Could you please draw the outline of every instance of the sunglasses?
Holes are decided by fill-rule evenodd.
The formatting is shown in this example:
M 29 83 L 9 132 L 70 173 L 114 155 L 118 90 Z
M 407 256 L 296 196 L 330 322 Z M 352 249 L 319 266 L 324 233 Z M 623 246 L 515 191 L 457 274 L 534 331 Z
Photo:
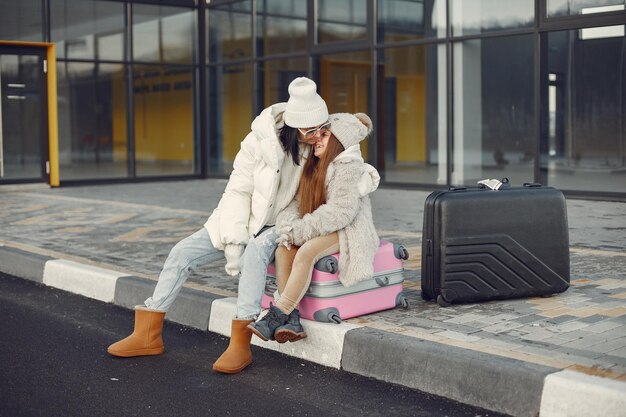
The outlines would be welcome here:
M 303 129 L 299 128 L 298 129 L 304 136 L 305 139 L 310 139 L 314 137 L 319 134 L 323 134 L 327 132 L 330 128 L 331 126 L 331 121 L 330 123 L 329 121 L 316 128 L 308 129 L 310 130 L 303 131 Z

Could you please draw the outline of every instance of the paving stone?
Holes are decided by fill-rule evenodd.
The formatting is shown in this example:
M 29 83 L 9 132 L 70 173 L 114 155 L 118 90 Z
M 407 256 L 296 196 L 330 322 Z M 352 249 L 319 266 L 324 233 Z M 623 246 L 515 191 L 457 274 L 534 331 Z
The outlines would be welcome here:
M 488 332 L 495 333 L 501 333 L 517 329 L 523 326 L 523 324 L 515 322 L 498 322 L 498 323 L 485 327 L 481 330 Z
M 545 340 L 550 338 L 554 336 L 554 333 L 544 329 L 538 329 L 540 330 L 533 331 L 528 333 L 528 334 L 521 336 L 522 341 L 523 340 L 529 340 L 536 341 Z
M 600 322 L 606 319 L 607 318 L 598 315 L 594 315 L 594 316 L 583 317 L 578 320 L 584 323 L 591 324 L 595 323 Z
M 576 321 L 569 321 L 565 323 L 563 323 L 553 327 L 553 331 L 560 333 L 565 333 L 575 331 L 589 326 L 588 324 Z
M 612 330 L 619 332 L 617 329 L 621 328 L 625 332 L 622 334 L 626 335 L 626 327 L 619 323 L 609 321 L 605 319 L 601 322 L 596 323 L 588 326 L 584 330 L 595 333 L 603 333 Z
M 481 338 L 472 335 L 468 335 L 453 331 L 447 330 L 442 332 L 436 333 L 437 335 L 459 341 L 474 342 L 481 340 Z
M 465 322 L 465 325 L 475 328 L 479 330 L 491 325 L 492 324 L 481 321 L 468 321 L 470 322 Z

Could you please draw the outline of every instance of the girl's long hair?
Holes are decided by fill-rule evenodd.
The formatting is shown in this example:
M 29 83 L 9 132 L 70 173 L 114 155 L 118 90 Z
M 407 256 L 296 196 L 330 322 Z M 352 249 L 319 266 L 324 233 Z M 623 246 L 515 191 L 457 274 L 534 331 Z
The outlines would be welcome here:
M 314 155 L 312 150 L 304 165 L 299 187 L 299 192 L 300 206 L 299 213 L 301 217 L 316 210 L 320 206 L 326 202 L 326 183 L 325 185 L 327 170 L 329 165 L 344 149 L 343 145 L 338 141 L 334 135 L 331 134 L 324 154 L 319 158 Z
M 285 124 L 279 131 L 279 139 L 282 145 L 283 149 L 286 153 L 288 157 L 290 157 L 295 165 L 299 165 L 299 134 L 298 129 L 289 126 Z

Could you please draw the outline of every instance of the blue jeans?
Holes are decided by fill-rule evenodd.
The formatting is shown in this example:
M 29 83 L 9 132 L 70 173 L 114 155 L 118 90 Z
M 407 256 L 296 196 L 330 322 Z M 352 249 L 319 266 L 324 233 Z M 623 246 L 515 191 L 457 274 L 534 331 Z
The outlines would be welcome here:
M 213 248 L 207 229 L 203 228 L 177 243 L 170 252 L 162 270 L 152 297 L 148 298 L 144 303 L 147 308 L 163 311 L 167 311 L 172 305 L 190 274 L 195 269 L 208 263 L 224 258 L 223 251 Z M 240 260 L 240 271 L 237 302 L 237 319 L 256 319 L 261 311 L 261 300 L 265 284 L 265 275 L 267 267 L 274 257 L 277 235 L 273 227 L 265 230 L 256 237 L 250 240 Z

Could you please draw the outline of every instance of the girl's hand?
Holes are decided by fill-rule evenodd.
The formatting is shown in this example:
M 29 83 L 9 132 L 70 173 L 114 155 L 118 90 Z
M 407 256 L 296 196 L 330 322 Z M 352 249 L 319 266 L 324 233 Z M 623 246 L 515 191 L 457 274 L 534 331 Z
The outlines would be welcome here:
M 289 226 L 278 227 L 277 232 L 279 236 L 276 241 L 279 246 L 282 245 L 286 247 L 287 249 L 291 249 L 293 242 L 292 228 L 293 227 Z
M 289 250 L 291 249 L 292 245 L 292 244 L 291 240 L 287 234 L 282 234 L 277 238 L 276 242 L 278 245 L 279 246 L 283 246 Z

